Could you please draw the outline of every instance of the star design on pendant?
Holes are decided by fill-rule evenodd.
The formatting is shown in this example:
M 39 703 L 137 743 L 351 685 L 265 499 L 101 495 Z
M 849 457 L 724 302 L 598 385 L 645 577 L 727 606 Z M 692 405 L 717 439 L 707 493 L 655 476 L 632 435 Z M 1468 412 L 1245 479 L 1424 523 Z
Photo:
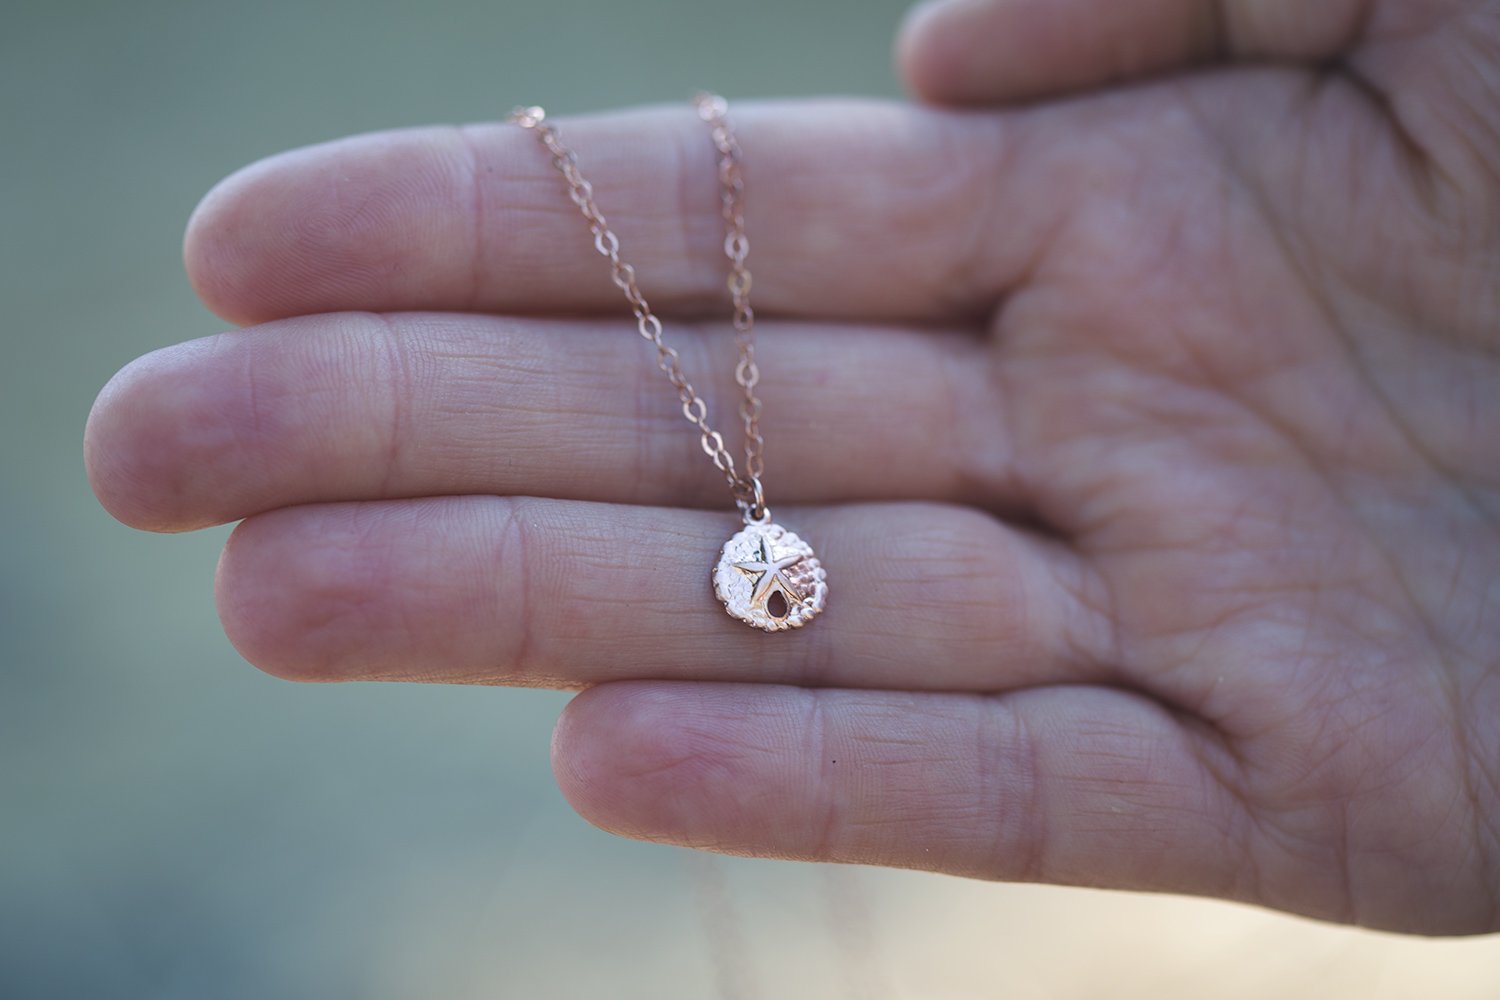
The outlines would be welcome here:
M 790 580 L 785 574 L 785 570 L 803 560 L 805 555 L 795 554 L 776 560 L 772 559 L 765 538 L 761 537 L 759 559 L 742 561 L 734 563 L 735 568 L 752 578 L 753 587 L 751 605 L 765 610 L 767 600 L 773 591 L 780 590 L 789 605 L 804 605 L 804 600 Z

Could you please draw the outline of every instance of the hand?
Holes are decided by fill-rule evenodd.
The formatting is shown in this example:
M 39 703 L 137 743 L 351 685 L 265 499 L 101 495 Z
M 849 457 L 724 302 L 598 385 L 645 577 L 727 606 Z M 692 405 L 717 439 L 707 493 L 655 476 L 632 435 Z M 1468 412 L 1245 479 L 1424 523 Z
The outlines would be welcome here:
M 268 672 L 305 680 L 396 679 L 581 687 L 556 732 L 556 773 L 571 802 L 594 823 L 623 834 L 737 853 L 920 867 L 967 875 L 1199 893 L 1407 932 L 1456 933 L 1500 930 L 1500 107 L 1500 3 L 1271 0 L 978 0 L 923 10 L 899 47 L 907 82 L 928 99 L 994 105 L 970 112 L 847 101 L 733 106 L 746 164 L 770 500 L 777 518 L 813 542 L 830 574 L 829 610 L 801 632 L 766 636 L 726 617 L 706 582 L 719 546 L 738 526 L 725 490 L 640 341 L 564 187 L 530 134 L 502 124 L 383 133 L 286 154 L 240 172 L 208 196 L 189 226 L 186 264 L 200 295 L 225 318 L 257 326 L 154 353 L 126 368 L 101 394 L 86 435 L 90 474 L 102 502 L 127 524 L 170 532 L 239 519 L 217 579 L 222 618 L 235 645 Z M 719 424 L 734 402 L 713 149 L 688 104 L 561 124 Z

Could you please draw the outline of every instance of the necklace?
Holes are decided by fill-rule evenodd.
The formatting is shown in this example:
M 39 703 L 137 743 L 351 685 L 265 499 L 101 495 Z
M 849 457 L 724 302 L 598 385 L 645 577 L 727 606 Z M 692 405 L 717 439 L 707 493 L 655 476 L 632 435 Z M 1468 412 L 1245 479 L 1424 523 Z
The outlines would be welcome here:
M 727 282 L 733 305 L 733 325 L 739 356 L 734 374 L 743 394 L 739 408 L 745 440 L 742 472 L 720 434 L 709 425 L 707 405 L 683 372 L 677 351 L 663 341 L 663 326 L 637 284 L 635 269 L 620 257 L 620 241 L 595 202 L 592 185 L 579 172 L 576 154 L 564 145 L 540 106 L 517 107 L 506 120 L 534 132 L 568 185 L 568 193 L 589 227 L 595 250 L 609 261 L 612 281 L 621 290 L 634 315 L 639 334 L 656 348 L 656 363 L 678 394 L 684 417 L 699 430 L 701 446 L 726 481 L 743 517 L 743 527 L 724 544 L 711 578 L 715 593 L 732 617 L 770 633 L 803 626 L 825 607 L 827 593 L 826 574 L 809 544 L 771 519 L 762 484 L 764 441 L 758 426 L 762 405 L 755 392 L 760 377 L 754 350 L 754 317 L 749 300 L 751 275 L 746 264 L 749 247 L 744 225 L 741 150 L 727 118 L 727 101 L 715 95 L 701 93 L 694 101 L 700 118 L 707 124 L 719 157 L 721 212 L 727 232 L 722 246 L 730 264 Z

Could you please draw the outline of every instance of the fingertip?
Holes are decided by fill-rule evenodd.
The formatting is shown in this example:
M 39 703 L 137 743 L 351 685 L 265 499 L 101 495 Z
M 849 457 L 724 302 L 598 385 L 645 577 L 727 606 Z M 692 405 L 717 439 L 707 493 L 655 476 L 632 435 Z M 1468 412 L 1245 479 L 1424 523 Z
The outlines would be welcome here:
M 1203 5 L 1186 0 L 934 0 L 912 9 L 897 39 L 897 63 L 905 85 L 919 99 L 946 104 L 997 104 L 1053 98 L 1108 84 L 1142 78 L 1203 60 L 1213 49 L 1216 22 Z
M 184 265 L 193 288 L 208 308 L 230 322 L 244 325 L 304 314 L 353 309 L 379 311 L 427 294 L 452 301 L 471 293 L 464 271 L 446 265 L 450 256 L 470 253 L 473 222 L 454 209 L 472 201 L 472 159 L 455 129 L 418 135 L 409 129 L 351 137 L 280 153 L 238 170 L 213 187 L 192 213 L 183 238 Z
M 570 806 L 584 819 L 604 829 L 603 824 L 595 819 L 595 790 L 602 787 L 602 763 L 596 752 L 599 745 L 598 725 L 608 724 L 608 715 L 597 712 L 595 707 L 600 700 L 609 701 L 608 685 L 601 685 L 581 691 L 565 705 L 555 725 L 550 746 L 550 758 L 555 781 Z
M 311 273 L 326 281 L 350 273 L 349 242 L 338 237 L 339 218 L 348 214 L 319 161 L 322 145 L 283 152 L 243 167 L 214 185 L 191 214 L 183 240 L 184 267 L 194 291 L 209 310 L 235 325 L 247 325 L 320 309 L 299 309 L 299 298 Z
M 951 101 L 959 91 L 962 75 L 959 68 L 964 52 L 953 44 L 952 24 L 963 21 L 963 7 L 973 5 L 974 0 L 923 0 L 908 10 L 895 36 L 894 59 L 899 79 L 910 94 L 917 99 L 935 102 Z
M 568 802 L 582 818 L 604 831 L 637 839 L 697 846 L 715 846 L 716 832 L 734 828 L 721 815 L 729 804 L 723 793 L 735 756 L 733 745 L 740 733 L 733 713 L 744 706 L 746 686 L 675 682 L 622 681 L 592 687 L 574 698 L 565 708 L 554 731 L 551 750 L 554 777 Z
M 99 391 L 87 417 L 83 438 L 83 453 L 86 476 L 97 500 L 111 516 L 131 527 L 145 527 L 137 522 L 133 512 L 123 500 L 132 494 L 127 480 L 129 470 L 116 461 L 115 428 L 106 414 L 118 409 L 129 365 L 112 377 Z
M 249 663 L 271 676 L 294 681 L 315 679 L 280 654 L 276 643 L 266 641 L 280 632 L 286 610 L 277 606 L 276 593 L 254 584 L 261 577 L 258 568 L 265 554 L 263 524 L 273 516 L 247 518 L 236 526 L 221 551 L 214 576 L 214 599 L 221 625 L 232 646 Z
M 640 685 L 625 682 L 600 685 L 583 691 L 566 705 L 555 726 L 551 747 L 551 760 L 555 779 L 566 800 L 579 816 L 606 832 L 649 840 L 649 826 L 633 819 L 631 802 L 635 797 L 631 772 L 662 756 L 660 746 L 651 744 L 649 737 L 660 732 L 652 699 L 641 697 Z
M 83 437 L 86 474 L 97 499 L 109 514 L 130 527 L 157 532 L 178 532 L 206 526 L 212 522 L 193 518 L 187 510 L 185 473 L 191 473 L 181 458 L 184 440 L 204 432 L 204 425 L 190 413 L 203 402 L 200 387 L 177 376 L 182 366 L 209 348 L 208 341 L 193 341 L 147 354 L 122 368 L 102 387 L 89 413 Z
M 258 317 L 244 307 L 247 297 L 243 290 L 252 222 L 242 210 L 247 200 L 243 196 L 247 188 L 253 189 L 255 174 L 264 169 L 266 160 L 235 172 L 213 186 L 191 213 L 183 237 L 183 264 L 191 287 L 209 310 L 226 321 L 239 326 L 252 324 Z
M 367 600 L 368 573 L 351 572 L 338 555 L 356 552 L 343 536 L 348 530 L 330 519 L 311 521 L 294 508 L 248 517 L 233 530 L 221 553 L 215 572 L 214 597 L 220 622 L 231 644 L 247 662 L 269 675 L 289 681 L 324 682 L 344 679 L 336 651 L 344 647 L 336 641 L 337 634 L 358 628 L 357 617 L 375 602 Z

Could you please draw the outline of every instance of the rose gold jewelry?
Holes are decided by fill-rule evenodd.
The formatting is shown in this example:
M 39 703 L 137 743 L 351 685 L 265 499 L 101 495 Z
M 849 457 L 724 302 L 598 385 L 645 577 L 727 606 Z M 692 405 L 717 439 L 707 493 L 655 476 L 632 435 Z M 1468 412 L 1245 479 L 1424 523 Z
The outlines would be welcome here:
M 769 632 L 801 627 L 823 609 L 827 595 L 826 574 L 809 544 L 770 519 L 762 482 L 764 441 L 758 426 L 762 404 L 754 392 L 760 376 L 755 359 L 752 310 L 749 301 L 751 275 L 746 264 L 749 249 L 743 214 L 744 185 L 740 147 L 726 117 L 727 101 L 715 95 L 701 93 L 694 101 L 700 118 L 707 124 L 719 157 L 721 212 L 727 230 L 723 246 L 729 261 L 727 284 L 733 304 L 733 325 L 740 357 L 734 373 L 743 393 L 739 408 L 745 436 L 743 473 L 737 466 L 720 433 L 709 425 L 707 406 L 684 374 L 677 351 L 663 342 L 663 327 L 638 286 L 634 268 L 620 257 L 620 242 L 594 200 L 592 185 L 579 172 L 576 154 L 561 143 L 556 127 L 546 123 L 542 107 L 517 107 L 506 120 L 534 132 L 567 182 L 570 196 L 588 225 L 596 251 L 609 260 L 613 283 L 621 289 L 635 316 L 638 332 L 656 348 L 656 362 L 677 392 L 685 418 L 699 430 L 701 446 L 724 477 L 743 515 L 744 527 L 725 543 L 712 574 L 714 590 L 731 616 Z

